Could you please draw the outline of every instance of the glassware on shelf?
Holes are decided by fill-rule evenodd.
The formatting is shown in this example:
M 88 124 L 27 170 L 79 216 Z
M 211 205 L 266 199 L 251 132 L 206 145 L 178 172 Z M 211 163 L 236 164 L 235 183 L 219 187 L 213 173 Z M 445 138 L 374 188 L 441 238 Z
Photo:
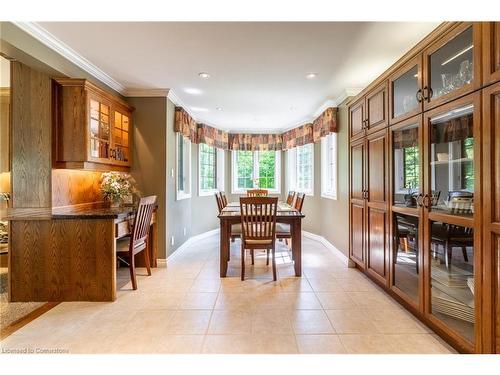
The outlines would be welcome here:
M 459 74 L 461 79 L 462 85 L 471 83 L 472 77 L 472 65 L 469 60 L 465 60 L 461 62 Z

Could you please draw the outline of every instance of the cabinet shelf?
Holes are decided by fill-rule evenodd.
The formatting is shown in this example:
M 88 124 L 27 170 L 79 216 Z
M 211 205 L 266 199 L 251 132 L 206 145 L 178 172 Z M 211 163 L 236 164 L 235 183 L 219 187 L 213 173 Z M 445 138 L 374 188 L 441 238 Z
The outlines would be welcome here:
M 473 159 L 469 158 L 461 158 L 459 159 L 455 159 L 439 161 L 433 161 L 429 163 L 432 165 L 445 165 L 458 163 L 473 162 Z

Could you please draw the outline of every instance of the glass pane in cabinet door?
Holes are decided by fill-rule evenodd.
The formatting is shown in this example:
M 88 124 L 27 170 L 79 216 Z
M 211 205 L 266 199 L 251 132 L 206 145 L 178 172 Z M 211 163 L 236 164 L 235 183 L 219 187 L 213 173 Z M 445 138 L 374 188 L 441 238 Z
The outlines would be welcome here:
M 394 213 L 394 217 L 393 230 L 394 236 L 393 240 L 395 251 L 393 262 L 394 262 L 394 285 L 397 287 L 413 300 L 418 303 L 419 295 L 419 266 L 418 262 L 419 246 L 418 242 L 419 218 L 412 216 L 398 213 Z
M 431 302 L 432 314 L 470 341 L 474 342 L 475 307 L 474 300 L 474 234 L 472 228 L 438 222 L 431 222 L 431 244 L 430 259 L 431 269 Z
M 123 115 L 122 116 L 122 127 L 124 131 L 128 131 L 129 127 L 129 120 L 127 116 Z
M 414 124 L 393 132 L 393 161 L 394 169 L 393 174 L 394 198 L 393 196 L 394 205 L 408 207 L 417 207 L 417 199 L 420 192 L 420 151 L 418 141 L 418 135 L 419 131 L 418 124 Z
M 90 123 L 90 127 L 91 135 L 94 137 L 98 137 L 99 135 L 99 122 L 97 119 L 91 118 Z
M 430 55 L 430 83 L 432 91 L 432 100 L 460 88 L 472 81 L 474 76 L 473 65 L 473 31 L 471 26 L 451 40 L 439 49 Z
M 122 125 L 121 126 L 122 120 L 122 115 L 118 112 L 115 111 L 115 117 L 114 124 L 115 128 L 121 129 Z
M 431 209 L 435 211 L 442 211 L 449 214 L 464 216 L 472 216 L 474 211 L 474 169 L 473 106 L 469 105 L 449 112 L 431 119 L 431 152 L 430 171 L 432 195 L 430 201 Z
M 419 88 L 418 81 L 418 66 L 414 66 L 414 67 L 393 81 L 393 117 L 397 117 L 418 108 L 418 103 L 416 95 Z
M 99 147 L 98 145 L 99 143 L 97 139 L 91 138 L 91 148 L 90 153 L 92 157 L 99 157 Z
M 90 112 L 91 118 L 98 120 L 99 120 L 99 104 L 98 102 L 94 100 L 90 100 Z

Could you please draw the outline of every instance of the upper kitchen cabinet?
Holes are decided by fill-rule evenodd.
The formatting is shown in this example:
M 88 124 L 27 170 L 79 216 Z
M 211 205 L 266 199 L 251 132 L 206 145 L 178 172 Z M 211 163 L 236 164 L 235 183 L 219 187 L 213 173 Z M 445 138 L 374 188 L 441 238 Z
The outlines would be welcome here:
M 424 104 L 424 110 L 430 109 L 453 100 L 481 87 L 481 24 L 464 22 L 459 24 L 423 51 L 423 79 L 422 97 Z
M 99 170 L 111 170 L 128 171 L 131 165 L 132 132 L 131 115 L 133 108 L 119 98 L 102 90 L 84 79 L 72 79 L 63 78 L 54 80 L 53 92 L 54 110 L 54 167 L 61 168 Z
M 484 53 L 483 54 L 483 76 L 484 84 L 493 83 L 500 80 L 500 22 L 486 22 L 482 24 L 482 30 L 483 38 L 482 40 Z

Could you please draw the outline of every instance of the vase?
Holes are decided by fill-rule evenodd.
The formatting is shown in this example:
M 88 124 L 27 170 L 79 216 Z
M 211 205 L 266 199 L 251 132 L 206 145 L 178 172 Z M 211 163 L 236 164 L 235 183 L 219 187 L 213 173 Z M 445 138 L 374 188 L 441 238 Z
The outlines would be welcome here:
M 108 203 L 110 208 L 118 208 L 122 206 L 122 200 L 120 199 L 108 199 Z

